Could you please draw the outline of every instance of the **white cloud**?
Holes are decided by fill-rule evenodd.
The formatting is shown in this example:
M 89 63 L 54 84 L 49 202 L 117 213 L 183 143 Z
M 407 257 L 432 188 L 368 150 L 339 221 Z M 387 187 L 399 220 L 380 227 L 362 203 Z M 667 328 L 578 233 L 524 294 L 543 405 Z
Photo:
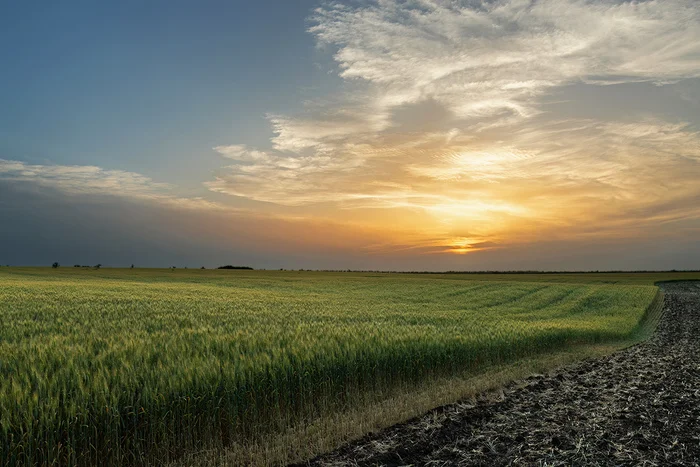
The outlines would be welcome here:
M 189 198 L 179 197 L 170 193 L 173 187 L 169 184 L 157 182 L 141 174 L 119 170 L 109 170 L 94 166 L 38 165 L 34 165 L 19 161 L 0 159 L 0 181 L 15 182 L 38 185 L 44 187 L 56 189 L 70 195 L 103 195 L 152 201 L 184 208 L 195 209 L 218 209 L 223 208 L 218 204 L 199 197 Z
M 356 8 L 335 2 L 315 10 L 309 30 L 321 46 L 333 48 L 340 75 L 347 80 L 360 80 L 365 84 L 329 101 L 316 101 L 305 115 L 293 117 L 278 115 L 268 116 L 274 131 L 273 152 L 256 151 L 237 145 L 215 149 L 240 164 L 256 164 L 230 167 L 229 175 L 223 171 L 207 186 L 218 191 L 270 201 L 297 204 L 318 199 L 302 194 L 306 186 L 321 188 L 316 177 L 320 172 L 331 178 L 334 170 L 344 171 L 358 168 L 371 156 L 372 150 L 361 155 L 349 145 L 386 145 L 380 139 L 395 126 L 391 116 L 393 109 L 430 100 L 444 107 L 463 128 L 473 132 L 507 127 L 542 113 L 538 99 L 554 87 L 578 81 L 602 84 L 648 81 L 663 83 L 700 76 L 700 11 L 695 0 L 606 1 L 600 0 L 501 0 L 481 3 L 440 0 L 379 0 L 359 4 Z M 280 183 L 273 196 L 255 195 L 255 183 L 260 184 L 257 191 L 270 191 L 270 183 Z
M 170 188 L 169 184 L 155 182 L 149 178 L 137 173 L 118 170 L 107 170 L 94 166 L 37 165 L 33 165 L 18 161 L 0 159 L 0 179 L 37 183 L 41 185 L 57 188 L 69 193 L 80 193 L 84 194 L 107 193 L 122 196 L 147 197 L 156 195 Z
M 363 135 L 371 135 L 388 128 L 388 115 L 386 111 L 375 106 L 369 107 L 365 109 L 342 109 L 331 112 L 327 109 L 318 109 L 310 116 L 306 118 L 291 118 L 282 116 L 270 115 L 269 117 L 275 136 L 272 141 L 275 150 L 283 152 L 301 153 L 306 150 L 313 150 L 319 152 L 329 152 L 336 149 L 337 144 L 341 144 L 351 137 L 355 143 L 362 142 Z
M 648 80 L 660 83 L 700 76 L 700 13 L 695 0 L 680 0 L 620 2 L 581 0 L 505 0 L 484 3 L 429 0 L 380 0 L 355 9 L 336 3 L 318 9 L 313 17 L 315 24 L 310 29 L 320 43 L 335 48 L 341 76 L 347 79 L 358 78 L 385 87 L 384 103 L 398 105 L 430 98 L 438 100 L 462 116 L 480 116 L 501 111 L 527 116 L 537 112 L 535 98 L 551 87 L 577 80 L 622 82 Z
M 334 157 L 321 151 L 305 155 L 275 152 L 264 152 L 236 145 L 232 146 L 220 146 L 213 149 L 225 157 L 236 160 L 236 164 L 225 167 L 218 171 L 214 180 L 204 183 L 211 191 L 249 198 L 255 200 L 287 205 L 298 205 L 326 201 L 337 201 L 347 198 L 348 195 L 338 191 L 338 183 L 346 173 L 361 165 L 363 157 L 361 146 L 347 145 L 342 157 Z
M 657 217 L 660 207 L 675 203 L 670 211 L 691 213 L 700 193 L 697 183 L 700 170 L 700 137 L 693 128 L 698 122 L 678 122 L 670 117 L 631 115 L 623 121 L 563 118 L 544 106 L 544 97 L 558 88 L 577 83 L 593 86 L 647 82 L 660 86 L 700 76 L 700 8 L 695 0 L 610 1 L 606 0 L 500 0 L 485 2 L 446 0 L 375 0 L 344 5 L 335 1 L 314 11 L 309 30 L 321 47 L 331 50 L 341 78 L 348 84 L 337 97 L 317 100 L 299 116 L 268 116 L 275 134 L 269 150 L 262 151 L 239 145 L 214 148 L 234 163 L 221 169 L 207 186 L 214 191 L 287 206 L 299 206 L 329 202 L 346 209 L 389 208 L 427 215 L 455 238 L 501 238 L 506 229 L 541 230 L 543 225 L 571 228 L 605 219 L 612 225 L 636 225 Z

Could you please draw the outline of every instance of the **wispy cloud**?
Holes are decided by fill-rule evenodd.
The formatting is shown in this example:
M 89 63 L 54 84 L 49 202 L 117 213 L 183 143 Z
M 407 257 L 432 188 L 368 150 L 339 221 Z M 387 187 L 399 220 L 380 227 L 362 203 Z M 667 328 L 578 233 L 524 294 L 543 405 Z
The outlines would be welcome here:
M 57 188 L 70 193 L 107 193 L 116 195 L 141 197 L 154 196 L 171 188 L 168 184 L 155 182 L 151 179 L 140 174 L 119 170 L 107 170 L 94 166 L 38 165 L 33 165 L 18 161 L 13 161 L 0 159 L 0 178 L 26 182 L 32 182 Z
M 261 150 L 235 145 L 214 148 L 233 163 L 216 172 L 216 179 L 205 184 L 210 190 L 284 206 L 334 205 L 340 218 L 352 210 L 363 211 L 374 225 L 422 226 L 423 240 L 411 237 L 414 245 L 464 252 L 501 244 L 535 241 L 543 236 L 589 235 L 593 224 L 607 236 L 628 235 L 655 222 L 674 221 L 700 215 L 695 205 L 700 195 L 700 148 L 699 121 L 690 122 L 659 115 L 631 114 L 624 119 L 565 118 L 543 105 L 546 96 L 571 84 L 597 87 L 647 82 L 661 87 L 700 76 L 700 10 L 695 0 L 637 1 L 569 0 L 500 0 L 489 2 L 465 2 L 434 0 L 379 0 L 348 4 L 332 2 L 314 11 L 309 29 L 321 49 L 329 50 L 346 87 L 337 97 L 314 101 L 301 115 L 268 117 L 275 133 L 269 149 Z M 388 210 L 396 213 L 385 220 L 369 211 Z
M 214 180 L 204 183 L 211 191 L 263 201 L 287 205 L 299 205 L 323 201 L 339 201 L 351 195 L 337 191 L 333 187 L 343 180 L 345 173 L 362 165 L 363 157 L 361 151 L 355 152 L 349 146 L 342 157 L 335 157 L 331 154 L 319 152 L 306 155 L 293 155 L 272 151 L 268 152 L 250 149 L 239 145 L 218 147 L 214 149 L 228 159 L 233 159 L 236 163 L 219 170 Z
M 334 48 L 341 76 L 347 79 L 358 78 L 384 87 L 380 101 L 388 106 L 420 101 L 429 97 L 437 100 L 460 116 L 482 117 L 493 113 L 504 112 L 527 116 L 537 113 L 535 98 L 551 87 L 578 80 L 602 83 L 648 80 L 660 83 L 700 76 L 700 13 L 694 0 L 616 2 L 581 0 L 512 0 L 488 2 L 408 1 L 381 0 L 359 8 L 352 8 L 336 3 L 316 10 L 310 32 L 316 36 L 320 44 Z
M 153 201 L 191 209 L 219 209 L 223 207 L 219 204 L 197 197 L 186 198 L 177 196 L 171 192 L 173 186 L 166 183 L 157 182 L 141 174 L 120 170 L 109 170 L 94 166 L 40 165 L 34 165 L 19 161 L 0 159 L 0 181 L 31 184 L 54 189 L 70 195 L 102 195 Z

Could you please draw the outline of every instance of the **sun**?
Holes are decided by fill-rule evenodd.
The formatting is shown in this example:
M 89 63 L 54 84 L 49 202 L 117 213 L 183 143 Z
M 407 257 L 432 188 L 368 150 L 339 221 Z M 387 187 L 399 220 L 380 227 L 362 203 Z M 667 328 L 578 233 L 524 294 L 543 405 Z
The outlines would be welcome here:
M 457 254 L 461 255 L 489 249 L 488 242 L 483 239 L 464 237 L 455 237 L 447 240 L 445 252 L 452 254 Z

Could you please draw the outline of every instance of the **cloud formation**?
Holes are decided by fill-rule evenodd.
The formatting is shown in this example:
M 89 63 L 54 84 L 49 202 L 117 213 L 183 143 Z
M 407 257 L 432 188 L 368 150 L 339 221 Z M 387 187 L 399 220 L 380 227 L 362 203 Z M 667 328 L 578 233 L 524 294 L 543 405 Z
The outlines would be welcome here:
M 347 89 L 338 97 L 314 102 L 302 116 L 269 116 L 275 135 L 266 151 L 235 145 L 214 148 L 232 162 L 206 184 L 210 190 L 283 206 L 310 206 L 331 202 L 344 217 L 350 211 L 364 212 L 371 223 L 383 225 L 375 210 L 393 210 L 391 225 L 405 227 L 423 224 L 421 238 L 412 237 L 411 244 L 453 252 L 536 240 L 544 235 L 559 237 L 590 234 L 592 224 L 602 235 L 628 235 L 657 223 L 698 217 L 700 162 L 700 121 L 686 121 L 655 115 L 631 113 L 624 118 L 567 118 L 546 107 L 546 98 L 574 83 L 595 88 L 646 83 L 650 96 L 660 87 L 700 77 L 700 11 L 695 0 L 604 1 L 600 0 L 500 0 L 485 2 L 442 0 L 380 0 L 346 4 L 333 1 L 312 14 L 310 31 L 321 49 L 329 50 Z M 569 106 L 583 106 L 572 97 Z
M 151 179 L 140 174 L 119 170 L 107 170 L 94 166 L 37 165 L 32 165 L 24 162 L 0 159 L 0 179 L 37 183 L 41 185 L 54 187 L 69 193 L 109 193 L 123 196 L 142 197 L 154 196 L 170 188 L 169 184 L 155 182 Z
M 145 200 L 188 208 L 199 209 L 203 208 L 214 209 L 222 208 L 219 204 L 197 197 L 186 198 L 177 196 L 170 191 L 175 187 L 167 183 L 157 182 L 141 174 L 120 170 L 109 170 L 94 166 L 40 165 L 34 165 L 19 161 L 0 159 L 0 181 L 33 185 L 54 189 L 69 195 L 100 195 L 141 200 Z
M 431 1 L 427 0 L 407 1 L 380 0 L 359 8 L 352 8 L 336 3 L 317 10 L 310 31 L 320 43 L 337 49 L 334 57 L 340 68 L 340 76 L 349 79 L 357 78 L 384 86 L 382 101 L 387 105 L 398 105 L 433 98 L 463 117 L 473 116 L 480 117 L 495 113 L 504 112 L 527 116 L 538 113 L 534 99 L 551 88 L 577 79 L 602 84 L 646 80 L 661 83 L 700 76 L 700 13 L 694 0 L 684 0 L 619 2 L 582 0 L 511 0 L 487 2 Z

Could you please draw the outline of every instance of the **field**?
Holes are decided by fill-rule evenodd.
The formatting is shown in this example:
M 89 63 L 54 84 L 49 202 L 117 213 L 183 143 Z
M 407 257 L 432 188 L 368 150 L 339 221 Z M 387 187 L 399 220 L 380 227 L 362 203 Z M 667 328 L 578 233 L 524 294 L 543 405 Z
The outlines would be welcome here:
M 689 274 L 661 275 L 433 275 L 185 270 L 123 270 L 0 268 L 0 463 L 7 465 L 110 463 L 114 465 L 167 462 L 205 446 L 216 449 L 240 445 L 363 403 L 366 394 L 390 394 L 393 387 L 408 388 L 455 374 L 476 373 L 498 365 L 585 344 L 628 341 L 638 336 L 645 313 L 658 296 L 654 281 L 688 278 Z

